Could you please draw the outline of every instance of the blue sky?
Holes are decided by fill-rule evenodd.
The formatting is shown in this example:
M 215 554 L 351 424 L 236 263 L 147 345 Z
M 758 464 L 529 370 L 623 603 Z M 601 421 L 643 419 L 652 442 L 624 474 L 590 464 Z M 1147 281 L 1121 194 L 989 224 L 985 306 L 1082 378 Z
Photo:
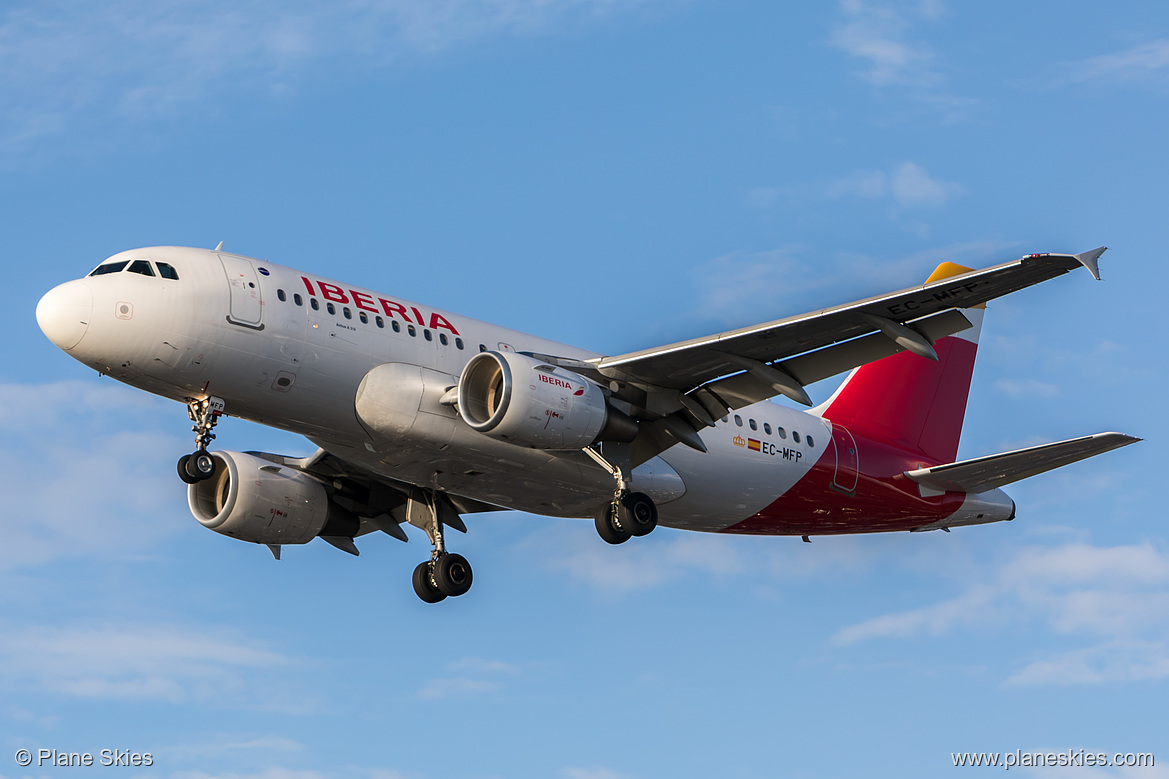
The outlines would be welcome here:
M 1169 68 L 1169 13 L 1162 3 L 845 2 L 818 4 L 644 0 L 406 0 L 377 3 L 13 2 L 0 9 L 0 200 L 7 285 L 0 383 L 0 777 L 56 775 L 17 768 L 16 749 L 152 752 L 151 776 L 191 779 L 530 777 L 621 779 L 727 776 L 937 776 L 952 770 L 952 751 L 1154 752 L 1156 769 L 1019 769 L 1022 776 L 1169 777 L 1164 705 L 1169 691 L 1169 553 L 1161 488 L 1167 449 L 1163 306 Z M 602 544 L 590 524 L 508 513 L 472 519 L 451 545 L 475 564 L 474 591 L 434 609 L 414 597 L 408 576 L 429 549 L 423 539 L 363 538 L 358 560 L 317 541 L 274 562 L 266 550 L 209 533 L 190 517 L 173 461 L 191 445 L 184 408 L 91 374 L 44 339 L 32 315 L 39 295 L 123 249 L 156 244 L 216 245 L 613 354 L 919 283 L 940 260 L 983 266 L 1039 251 L 1082 251 L 1107 243 L 1101 284 L 1082 271 L 994 303 L 986 320 L 961 457 L 1111 429 L 1145 437 L 1145 443 L 1013 486 L 1016 522 L 944 533 L 815 539 L 723 538 L 664 530 L 616 549 Z M 306 441 L 228 419 L 216 445 L 304 455 Z

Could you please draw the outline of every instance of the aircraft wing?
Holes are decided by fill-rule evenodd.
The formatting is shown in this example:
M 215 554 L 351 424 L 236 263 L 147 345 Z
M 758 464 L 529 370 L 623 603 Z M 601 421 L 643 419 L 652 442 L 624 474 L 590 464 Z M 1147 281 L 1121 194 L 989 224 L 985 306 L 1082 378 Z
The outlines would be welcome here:
M 573 363 L 564 367 L 585 370 L 598 378 L 627 383 L 644 394 L 637 402 L 630 402 L 642 424 L 629 452 L 633 467 L 678 443 L 707 451 L 697 432 L 732 410 L 781 394 L 807 405 L 813 405 L 804 386 L 904 350 L 937 360 L 933 342 L 971 326 L 961 311 L 1085 266 L 1099 280 L 1098 260 L 1105 246 L 1080 254 L 1033 254 L 993 267 L 942 278 L 926 284 L 814 312 L 646 350 Z
M 949 329 L 934 322 L 931 335 L 916 329 L 915 324 L 952 309 L 969 308 L 1066 273 L 1084 265 L 1098 279 L 1097 259 L 1105 250 L 1105 246 L 1082 254 L 1032 254 L 1011 262 L 847 304 L 722 333 L 622 355 L 588 361 L 604 376 L 687 392 L 723 376 L 822 349 L 844 341 L 876 333 L 870 344 L 875 345 L 880 338 L 897 345 L 897 349 L 855 350 L 851 360 L 830 360 L 833 373 L 810 369 L 811 360 L 805 360 L 806 375 L 800 375 L 796 383 L 803 385 L 882 357 L 927 341 L 922 335 L 935 339 L 969 327 L 950 318 Z M 800 366 L 789 366 L 794 375 Z
M 427 501 L 416 485 L 382 476 L 320 448 L 315 454 L 305 458 L 296 458 L 262 452 L 247 453 L 310 475 L 325 485 L 335 503 L 360 518 L 360 527 L 355 536 L 380 530 L 404 542 L 408 540 L 400 525 L 405 522 L 424 522 L 424 518 L 413 516 Z M 444 492 L 442 498 L 447 505 L 442 514 L 443 523 L 465 534 L 467 528 L 459 515 L 464 514 L 505 510 L 500 507 Z M 340 547 L 355 554 L 351 549 Z
M 998 487 L 1140 441 L 1142 439 L 1115 432 L 1107 432 L 938 466 L 904 472 L 905 476 L 929 489 L 979 493 Z

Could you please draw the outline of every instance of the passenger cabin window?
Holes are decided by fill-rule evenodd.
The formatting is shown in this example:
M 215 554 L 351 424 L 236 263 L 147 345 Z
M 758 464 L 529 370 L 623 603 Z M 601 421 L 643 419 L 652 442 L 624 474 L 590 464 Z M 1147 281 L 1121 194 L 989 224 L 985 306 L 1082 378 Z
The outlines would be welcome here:
M 416 337 L 416 328 L 412 325 L 408 325 L 407 328 L 408 334 L 412 337 Z
M 734 417 L 735 423 L 737 426 L 742 427 L 743 425 L 743 421 L 741 417 L 741 416 L 736 414 Z
M 153 277 L 155 274 L 149 262 L 145 260 L 135 260 L 130 265 L 127 272 Z
M 424 333 L 425 340 L 429 341 L 433 340 L 432 332 L 428 329 L 424 329 L 423 333 Z
M 464 349 L 464 343 L 461 338 L 455 338 L 456 347 L 459 351 Z
M 792 435 L 794 443 L 799 443 L 800 441 L 800 434 L 796 431 L 792 431 Z
M 313 310 L 319 310 L 320 306 L 318 300 L 314 297 L 310 299 L 310 305 Z
M 384 328 L 384 319 L 379 315 L 375 316 L 375 320 L 377 328 Z
M 763 425 L 764 430 L 767 435 L 771 435 L 772 434 L 772 430 L 770 424 L 765 422 Z
M 123 261 L 119 262 L 109 263 L 100 266 L 91 272 L 90 276 L 96 276 L 119 272 L 123 270 L 129 262 L 127 261 Z
M 814 441 L 811 435 L 805 437 L 806 443 L 809 448 L 814 447 Z
M 449 344 L 449 339 L 445 333 L 440 333 L 439 335 L 440 343 L 445 346 Z
M 303 299 L 299 293 L 294 293 L 293 299 L 296 306 L 303 306 Z
M 368 314 L 364 310 L 359 313 L 359 319 L 363 324 L 367 324 L 369 320 Z
M 333 303 L 329 302 L 326 305 L 327 312 L 331 315 L 336 315 L 336 308 Z
M 282 289 L 277 289 L 277 296 L 281 302 L 285 302 L 287 299 L 285 291 Z
M 160 262 L 156 263 L 160 276 L 165 279 L 174 280 L 179 280 L 179 276 L 174 267 L 166 263 Z
M 749 426 L 751 430 L 755 431 L 758 429 L 756 421 L 752 418 L 753 419 L 749 419 Z
M 395 319 L 391 321 L 391 325 L 394 332 L 401 332 L 401 327 L 399 321 Z
M 787 435 L 785 429 L 781 427 L 777 427 L 776 431 L 780 439 L 786 439 Z
M 343 307 L 343 312 L 344 318 L 348 319 L 352 319 L 352 315 L 351 310 L 347 307 Z

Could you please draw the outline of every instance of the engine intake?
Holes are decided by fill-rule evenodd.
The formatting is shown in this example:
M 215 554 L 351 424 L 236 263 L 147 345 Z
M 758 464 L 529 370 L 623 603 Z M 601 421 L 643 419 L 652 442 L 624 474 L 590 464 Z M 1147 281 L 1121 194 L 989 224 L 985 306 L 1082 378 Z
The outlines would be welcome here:
M 472 357 L 465 367 L 458 385 L 458 408 L 464 420 L 473 430 L 495 438 L 531 448 L 555 450 L 584 448 L 598 441 L 631 441 L 637 433 L 637 424 L 633 419 L 609 405 L 603 389 L 597 384 L 574 373 L 525 355 L 509 352 L 483 352 Z
M 215 470 L 212 477 L 188 486 L 188 503 L 194 517 L 204 526 L 216 532 L 249 542 L 267 544 L 305 544 L 320 534 L 353 536 L 357 528 L 357 520 L 353 515 L 330 501 L 324 486 L 301 472 L 249 454 L 227 451 L 210 452 L 215 461 Z

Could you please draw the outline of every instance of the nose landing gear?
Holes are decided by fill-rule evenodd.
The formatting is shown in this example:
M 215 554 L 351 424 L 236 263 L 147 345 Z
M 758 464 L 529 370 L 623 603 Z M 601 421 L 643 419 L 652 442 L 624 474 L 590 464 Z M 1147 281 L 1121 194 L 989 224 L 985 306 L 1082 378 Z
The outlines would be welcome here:
M 178 475 L 186 484 L 193 484 L 211 477 L 215 470 L 215 461 L 206 448 L 215 437 L 212 431 L 225 407 L 224 401 L 216 397 L 209 398 L 190 400 L 188 404 L 188 416 L 194 424 L 192 430 L 196 435 L 196 450 L 191 454 L 185 455 L 178 460 L 177 467 Z

